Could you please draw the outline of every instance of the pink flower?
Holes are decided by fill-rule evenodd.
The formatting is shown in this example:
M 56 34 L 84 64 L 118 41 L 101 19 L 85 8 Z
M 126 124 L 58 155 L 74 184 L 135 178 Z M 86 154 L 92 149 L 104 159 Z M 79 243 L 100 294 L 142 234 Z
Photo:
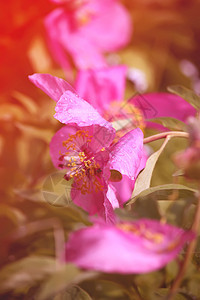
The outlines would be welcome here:
M 92 70 L 85 70 L 79 71 L 76 81 L 75 87 L 79 95 L 85 99 L 90 103 L 104 116 L 111 121 L 118 119 L 130 119 L 132 128 L 135 126 L 137 127 L 144 128 L 146 122 L 146 126 L 156 128 L 161 130 L 166 129 L 162 126 L 148 121 L 144 122 L 144 121 L 152 118 L 167 117 L 175 118 L 185 122 L 189 116 L 194 116 L 196 112 L 194 108 L 187 102 L 179 96 L 167 93 L 150 93 L 141 95 L 139 94 L 135 96 L 125 103 L 124 97 L 126 74 L 126 66 L 119 66 L 114 67 Z
M 74 155 L 79 157 L 80 139 L 82 140 L 81 148 L 84 148 L 85 155 L 83 164 L 92 155 L 98 163 L 97 167 L 93 168 L 95 173 L 92 180 L 88 180 L 90 176 L 84 177 L 88 182 L 83 184 L 88 186 L 88 191 L 93 188 L 93 184 L 98 184 L 95 180 L 100 181 L 101 189 L 99 186 L 98 196 L 94 193 L 87 193 L 83 194 L 83 189 L 75 180 L 71 192 L 73 201 L 91 214 L 101 211 L 101 215 L 105 214 L 105 205 L 111 205 L 110 211 L 112 212 L 113 208 L 121 206 L 130 198 L 134 187 L 135 180 L 141 169 L 143 169 L 146 163 L 146 156 L 143 150 L 143 135 L 140 129 L 133 130 L 123 137 L 114 146 L 112 143 L 115 136 L 115 131 L 109 122 L 102 118 L 99 114 L 89 103 L 78 97 L 71 91 L 74 89 L 63 80 L 48 74 L 35 74 L 28 77 L 32 82 L 46 93 L 57 102 L 56 110 L 57 112 L 55 116 L 60 122 L 71 125 L 64 127 L 56 133 L 51 142 L 50 147 L 51 157 L 56 168 L 65 168 L 68 158 Z M 63 147 L 63 142 L 69 140 L 70 135 L 76 149 L 76 154 L 72 151 L 68 156 L 63 154 L 67 151 L 66 146 Z M 125 67 L 115 67 L 111 71 L 112 76 L 118 70 L 124 75 Z M 73 173 L 73 169 L 71 174 L 66 175 L 67 180 Z M 108 98 L 112 98 L 109 93 Z M 103 73 L 102 77 L 106 79 Z M 109 170 L 118 170 L 114 172 Z
M 118 122 L 120 125 L 120 120 L 129 119 L 126 125 L 118 134 L 120 136 L 126 132 L 134 128 L 141 127 L 139 128 L 144 129 L 145 125 L 144 124 L 144 119 L 142 111 L 140 110 L 129 101 L 124 101 L 127 67 L 124 65 L 118 65 L 120 66 L 109 67 L 98 69 L 87 70 L 83 70 L 79 71 L 75 83 L 75 87 L 79 95 L 88 101 L 92 105 L 108 120 L 112 122 Z
M 56 9 L 46 17 L 45 24 L 50 48 L 56 60 L 67 72 L 71 67 L 70 59 L 72 58 L 75 65 L 78 69 L 94 68 L 99 67 L 103 67 L 107 65 L 103 55 L 107 52 L 115 51 L 126 45 L 130 40 L 132 28 L 131 20 L 128 13 L 122 5 L 116 2 L 118 0 L 89 0 L 85 1 L 74 1 L 74 5 L 66 3 L 66 6 L 62 7 Z
M 120 273 L 124 274 L 135 273 L 145 273 L 157 270 L 163 267 L 177 256 L 185 243 L 190 241 L 194 238 L 194 234 L 190 231 L 185 231 L 182 229 L 169 225 L 160 223 L 159 221 L 144 219 L 133 222 L 119 223 L 115 225 L 103 224 L 96 224 L 91 227 L 87 227 L 70 234 L 69 239 L 66 245 L 66 261 L 77 265 L 78 267 L 86 269 L 91 269 L 108 273 Z
M 84 70 L 80 70 L 77 75 L 75 86 L 77 92 L 81 97 L 85 99 L 93 106 L 103 115 L 109 110 L 112 102 L 117 102 L 120 106 L 124 98 L 126 79 L 127 67 L 124 65 L 117 66 L 109 67 L 98 69 Z
M 170 117 L 175 118 L 181 121 L 187 123 L 188 116 L 195 116 L 196 110 L 187 102 L 182 98 L 176 95 L 168 93 L 147 93 L 149 94 L 138 95 L 129 100 L 134 106 L 142 111 L 145 119 L 149 119 L 163 117 Z M 148 127 L 153 127 L 159 129 L 164 129 L 164 127 L 160 125 L 154 123 L 146 121 Z
M 79 206 L 88 211 L 90 215 L 97 213 L 102 216 L 108 221 L 112 220 L 113 216 L 113 209 L 120 206 L 131 197 L 130 193 L 126 199 L 118 198 L 118 193 L 125 180 L 131 181 L 133 189 L 137 174 L 144 168 L 146 161 L 146 157 L 143 150 L 143 132 L 138 128 L 131 131 L 119 139 L 117 143 L 113 144 L 115 135 L 115 131 L 109 122 L 102 118 L 96 110 L 87 102 L 70 91 L 66 91 L 60 98 L 55 109 L 56 111 L 55 118 L 67 125 L 59 130 L 54 136 L 50 144 L 50 152 L 55 168 L 66 169 L 65 180 L 74 179 L 72 186 L 71 196 L 73 201 Z

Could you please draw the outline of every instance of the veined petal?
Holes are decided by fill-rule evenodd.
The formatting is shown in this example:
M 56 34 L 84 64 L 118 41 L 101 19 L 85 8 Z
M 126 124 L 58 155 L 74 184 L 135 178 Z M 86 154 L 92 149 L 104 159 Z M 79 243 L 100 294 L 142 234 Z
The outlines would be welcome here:
M 57 102 L 60 98 L 64 92 L 68 90 L 72 92 L 76 92 L 75 91 L 71 85 L 69 84 L 64 80 L 60 78 L 53 76 L 49 74 L 45 74 L 35 73 L 35 74 L 28 76 L 31 82 L 34 84 L 44 92 L 51 98 L 55 101 Z
M 135 180 L 142 168 L 144 168 L 146 161 L 146 159 L 143 148 L 143 132 L 138 128 L 137 128 L 125 134 L 121 139 L 120 137 L 119 141 L 111 148 L 110 156 L 111 156 L 109 163 L 110 165 L 110 169 L 114 169 L 119 171 L 122 175 L 127 175 L 130 179 Z
M 143 219 L 135 222 L 117 224 L 116 226 L 98 224 L 90 227 L 79 230 L 71 234 L 66 245 L 66 261 L 73 263 L 82 268 L 96 270 L 109 273 L 120 273 L 124 274 L 137 273 L 145 273 L 160 269 L 176 257 L 185 243 L 192 240 L 194 238 L 194 234 L 189 231 L 184 231 L 183 229 L 160 223 L 159 221 Z
M 108 146 L 113 140 L 115 135 L 115 131 L 111 124 L 101 117 L 99 113 L 87 102 L 78 96 L 71 92 L 67 91 L 62 95 L 60 99 L 57 103 L 55 110 L 56 110 L 56 114 L 54 116 L 56 119 L 65 124 L 75 124 L 81 127 L 98 125 L 99 127 L 94 135 L 94 139 L 95 138 L 102 144 L 102 148 Z

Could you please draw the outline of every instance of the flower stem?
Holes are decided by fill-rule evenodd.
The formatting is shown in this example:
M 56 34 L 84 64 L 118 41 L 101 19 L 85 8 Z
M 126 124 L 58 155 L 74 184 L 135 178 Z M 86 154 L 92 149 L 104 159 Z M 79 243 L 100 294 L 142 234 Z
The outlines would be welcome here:
M 176 293 L 184 277 L 186 270 L 194 252 L 196 245 L 196 239 L 194 239 L 189 245 L 183 262 L 180 268 L 177 276 L 171 287 L 167 300 L 172 300 Z M 193 224 L 191 230 L 197 235 L 200 222 L 200 191 L 198 192 L 197 207 L 196 212 Z
M 174 131 L 167 131 L 169 132 L 164 132 L 151 136 L 148 137 L 143 139 L 143 143 L 145 144 L 148 143 L 161 139 L 166 138 L 168 136 L 175 137 L 179 137 L 188 138 L 189 136 L 190 135 L 186 132 Z

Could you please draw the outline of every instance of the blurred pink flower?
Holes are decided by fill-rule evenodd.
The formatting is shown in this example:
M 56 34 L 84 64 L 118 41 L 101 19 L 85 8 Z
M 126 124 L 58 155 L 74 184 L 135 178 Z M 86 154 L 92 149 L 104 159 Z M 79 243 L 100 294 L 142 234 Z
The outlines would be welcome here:
M 181 121 L 187 123 L 188 116 L 195 116 L 196 112 L 195 108 L 193 107 L 181 97 L 173 94 L 167 93 L 147 93 L 149 94 L 137 95 L 128 101 L 142 111 L 144 116 L 146 120 L 146 125 L 149 127 L 153 127 L 160 130 L 166 129 L 166 128 L 158 124 L 153 123 L 148 121 L 148 119 L 164 117 L 170 117 L 175 118 Z
M 167 224 L 163 224 L 158 221 L 145 219 L 132 222 L 120 223 L 115 225 L 103 224 L 98 224 L 82 229 L 70 234 L 69 239 L 66 245 L 66 261 L 75 264 L 81 268 L 87 269 L 91 269 L 108 273 L 120 273 L 124 274 L 135 273 L 145 273 L 157 270 L 163 267 L 177 256 L 185 243 L 190 241 L 194 238 L 194 234 L 190 231 L 185 231 L 182 229 Z
M 130 17 L 128 13 L 123 6 L 115 0 L 89 0 L 85 1 L 75 1 L 74 5 L 66 3 L 66 5 L 56 9 L 46 17 L 45 22 L 46 29 L 49 42 L 49 46 L 57 62 L 67 71 L 71 68 L 71 57 L 75 66 L 79 69 L 85 69 L 90 68 L 103 67 L 107 65 L 103 55 L 108 52 L 115 51 L 126 45 L 130 41 L 132 30 L 132 25 Z M 53 1 L 58 3 L 61 1 Z
M 133 189 L 137 175 L 145 167 L 146 161 L 146 156 L 143 150 L 143 132 L 138 128 L 131 131 L 118 140 L 114 145 L 113 142 L 115 135 L 115 131 L 109 122 L 102 118 L 96 110 L 87 102 L 70 91 L 66 91 L 57 103 L 55 110 L 56 110 L 55 118 L 67 125 L 59 130 L 52 139 L 50 145 L 50 152 L 55 168 L 66 169 L 65 180 L 74 179 L 72 186 L 71 195 L 73 201 L 87 211 L 92 215 L 96 213 L 102 216 L 108 221 L 114 221 L 113 209 L 123 205 L 122 198 L 117 197 L 120 192 L 124 180 L 130 181 Z M 131 195 L 130 193 L 124 201 L 127 201 Z
M 85 99 L 91 104 L 103 115 L 109 110 L 111 103 L 117 101 L 120 105 L 124 98 L 125 90 L 126 79 L 127 67 L 124 65 L 117 65 L 119 66 L 108 67 L 99 69 L 81 70 L 78 72 L 75 84 L 75 88 L 80 96 Z

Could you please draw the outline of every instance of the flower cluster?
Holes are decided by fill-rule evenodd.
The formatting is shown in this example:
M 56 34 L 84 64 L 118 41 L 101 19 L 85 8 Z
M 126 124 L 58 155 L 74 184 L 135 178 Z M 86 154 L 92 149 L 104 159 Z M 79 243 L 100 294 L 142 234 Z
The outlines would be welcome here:
M 91 227 L 82 229 L 72 233 L 66 246 L 66 261 L 74 263 L 82 268 L 97 270 L 110 273 L 143 273 L 159 269 L 174 258 L 179 253 L 185 242 L 193 239 L 194 234 L 175 227 L 151 220 L 143 219 L 133 222 L 122 222 L 115 217 L 114 209 L 120 207 L 130 198 L 137 177 L 141 170 L 145 167 L 147 158 L 143 146 L 143 131 L 139 128 L 134 128 L 116 139 L 116 132 L 111 123 L 102 117 L 100 113 L 104 115 L 113 99 L 122 102 L 124 89 L 126 68 L 122 66 L 96 71 L 81 71 L 77 79 L 76 88 L 80 94 L 86 97 L 88 101 L 86 101 L 76 94 L 73 88 L 65 80 L 46 74 L 36 74 L 29 76 L 30 80 L 56 101 L 55 113 L 54 117 L 65 125 L 53 137 L 50 144 L 50 153 L 54 166 L 65 171 L 64 177 L 67 181 L 72 180 L 71 197 L 74 203 L 81 207 L 91 215 L 97 214 L 104 219 L 106 223 L 97 223 Z M 158 101 L 160 97 L 169 101 L 178 101 L 189 108 L 188 114 L 194 114 L 193 108 L 179 97 L 162 94 L 146 96 Z M 115 118 L 122 116 L 127 118 L 127 114 L 118 114 L 113 110 Z M 120 84 L 116 86 L 114 78 L 117 74 Z M 133 103 L 138 101 L 137 97 L 129 104 L 135 107 Z M 96 109 L 92 106 L 92 96 L 94 96 L 94 105 Z M 162 108 L 159 115 L 163 115 Z M 153 112 L 148 112 L 148 117 Z M 140 112 L 136 105 L 135 116 L 137 109 Z M 116 247 L 119 251 L 113 251 Z M 180 115 L 180 119 L 185 117 Z M 134 122 L 134 127 L 138 124 Z

